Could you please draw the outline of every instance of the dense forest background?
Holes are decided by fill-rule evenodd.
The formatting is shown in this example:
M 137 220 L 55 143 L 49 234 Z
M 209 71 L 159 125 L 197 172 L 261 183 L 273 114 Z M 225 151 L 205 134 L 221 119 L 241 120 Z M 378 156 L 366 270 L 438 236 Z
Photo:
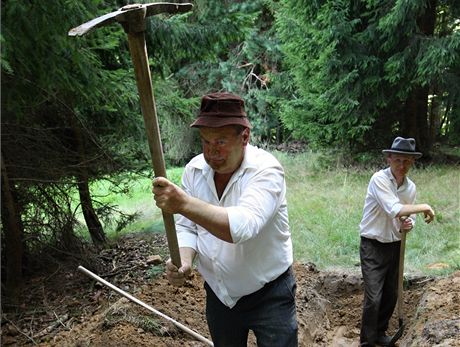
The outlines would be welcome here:
M 305 1 L 299 0 L 196 0 L 192 12 L 173 16 L 156 15 L 148 19 L 147 44 L 165 157 L 168 166 L 182 165 L 200 150 L 197 140 L 189 128 L 198 108 L 200 97 L 207 92 L 225 90 L 240 94 L 246 101 L 248 114 L 253 125 L 252 143 L 268 147 L 298 140 L 315 150 L 331 149 L 351 153 L 350 164 L 365 163 L 368 154 L 387 146 L 395 135 L 415 137 L 425 159 L 430 161 L 437 146 L 460 146 L 460 0 Z M 131 1 L 103 0 L 68 1 L 64 0 L 32 1 L 4 0 L 1 6 L 1 143 L 2 281 L 13 298 L 20 287 L 26 266 L 38 254 L 82 252 L 85 246 L 75 231 L 77 208 L 81 208 L 94 247 L 101 248 L 107 241 L 102 222 L 116 214 L 120 229 L 133 218 L 99 201 L 91 195 L 90 182 L 109 178 L 120 191 L 125 190 L 132 173 L 145 174 L 149 169 L 149 153 L 126 35 L 119 24 L 98 29 L 81 38 L 71 38 L 67 34 L 71 28 L 126 5 Z

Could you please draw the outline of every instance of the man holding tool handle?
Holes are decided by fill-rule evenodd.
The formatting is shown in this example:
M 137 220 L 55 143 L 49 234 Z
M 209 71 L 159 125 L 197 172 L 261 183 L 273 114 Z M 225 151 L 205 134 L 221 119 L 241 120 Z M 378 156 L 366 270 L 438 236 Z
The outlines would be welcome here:
M 392 346 L 396 338 L 385 335 L 398 298 L 398 267 L 404 260 L 400 255 L 400 251 L 404 249 L 401 240 L 405 240 L 405 233 L 411 230 L 415 224 L 415 215 L 423 212 L 426 223 L 430 223 L 434 218 L 434 210 L 427 204 L 415 204 L 416 192 L 416 186 L 406 175 L 417 158 L 421 157 L 422 153 L 415 151 L 416 145 L 414 138 L 408 138 L 396 137 L 390 149 L 382 151 L 386 156 L 389 167 L 379 171 L 373 175 L 369 183 L 365 200 L 360 228 L 361 241 L 360 248 L 361 265 L 364 284 L 364 297 L 360 341 L 361 346 Z
M 193 259 L 198 255 L 198 268 L 206 281 L 208 323 L 215 346 L 246 346 L 249 329 L 254 331 L 259 346 L 297 346 L 297 328 L 295 298 L 296 284 L 292 269 L 293 257 L 286 202 L 286 188 L 283 169 L 277 160 L 270 154 L 249 144 L 251 126 L 246 116 L 243 99 L 230 93 L 214 93 L 203 97 L 199 117 L 191 126 L 199 128 L 204 153 L 192 160 L 186 168 L 183 181 L 184 191 L 167 180 L 154 99 L 145 38 L 146 22 L 148 17 L 162 13 L 172 14 L 189 11 L 193 6 L 188 3 L 150 3 L 126 5 L 118 10 L 93 19 L 69 31 L 69 36 L 81 36 L 97 28 L 119 22 L 127 33 L 129 46 L 134 68 L 154 172 L 157 177 L 153 183 L 153 191 L 157 205 L 161 208 L 171 257 L 167 264 L 167 276 L 174 285 L 183 284 L 191 270 Z M 173 215 L 182 214 L 177 223 L 181 247 L 179 250 Z M 95 275 L 81 267 L 86 274 Z M 208 344 L 212 343 L 197 336 Z
M 279 162 L 269 153 L 249 144 L 251 126 L 246 115 L 243 101 L 239 96 L 224 92 L 205 95 L 202 99 L 198 117 L 191 127 L 198 128 L 201 137 L 203 153 L 192 159 L 187 165 L 183 174 L 182 189 L 163 177 L 153 179 L 153 192 L 157 206 L 167 213 L 178 214 L 176 225 L 182 266 L 178 267 L 171 261 L 167 262 L 166 274 L 172 285 L 182 285 L 191 273 L 193 260 L 197 257 L 197 267 L 205 281 L 207 322 L 215 346 L 246 347 L 249 330 L 254 331 L 258 346 L 297 346 L 297 329 L 295 298 L 296 283 L 291 265 L 293 261 L 291 234 L 289 230 L 284 171 Z

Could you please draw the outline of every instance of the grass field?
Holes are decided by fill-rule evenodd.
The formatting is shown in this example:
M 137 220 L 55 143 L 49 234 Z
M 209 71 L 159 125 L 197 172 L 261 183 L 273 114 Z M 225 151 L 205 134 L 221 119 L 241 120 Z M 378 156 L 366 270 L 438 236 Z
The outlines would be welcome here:
M 335 268 L 355 268 L 359 263 L 359 236 L 358 225 L 361 218 L 363 203 L 369 179 L 378 168 L 368 169 L 345 168 L 340 165 L 322 165 L 322 157 L 312 153 L 298 154 L 294 156 L 278 152 L 275 154 L 285 168 L 288 191 L 288 202 L 290 225 L 293 238 L 295 259 L 304 262 L 314 262 L 320 269 Z M 435 221 L 428 225 L 423 222 L 422 216 L 418 216 L 415 229 L 407 236 L 406 257 L 406 271 L 430 274 L 444 274 L 460 269 L 460 171 L 458 167 L 448 166 L 432 166 L 423 168 L 413 168 L 408 176 L 416 183 L 418 192 L 417 202 L 430 204 L 434 208 L 436 215 Z M 164 232 L 160 211 L 155 207 L 151 190 L 151 183 L 148 178 L 133 180 L 130 194 L 106 195 L 105 200 L 118 205 L 121 210 L 131 213 L 139 212 L 137 219 L 120 232 L 116 233 L 108 228 L 105 229 L 111 238 L 120 234 L 137 231 L 152 232 Z M 168 177 L 178 184 L 182 171 L 180 167 L 168 171 Z M 107 183 L 99 184 L 92 189 L 101 194 L 108 190 Z
M 361 219 L 364 199 L 370 177 L 378 168 L 362 170 L 341 168 L 321 169 L 311 163 L 316 160 L 308 154 L 292 157 L 281 155 L 277 156 L 285 167 L 287 178 L 290 225 L 294 243 L 295 259 L 302 261 L 311 261 L 321 268 L 338 267 L 349 268 L 359 264 L 359 234 L 358 227 Z M 407 238 L 406 249 L 406 267 L 408 271 L 428 273 L 448 273 L 460 268 L 460 172 L 458 167 L 438 166 L 425 168 L 414 168 L 408 175 L 417 185 L 417 202 L 430 204 L 435 209 L 436 219 L 432 224 L 425 224 L 421 215 L 417 216 L 416 226 Z

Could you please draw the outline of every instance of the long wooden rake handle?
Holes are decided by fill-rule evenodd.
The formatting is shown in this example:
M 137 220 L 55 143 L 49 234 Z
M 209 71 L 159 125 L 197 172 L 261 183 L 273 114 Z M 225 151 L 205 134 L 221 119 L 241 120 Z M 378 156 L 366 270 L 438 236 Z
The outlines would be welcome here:
M 78 266 L 78 270 L 82 272 L 96 280 L 102 284 L 117 292 L 119 294 L 147 309 L 157 315 L 163 318 L 172 323 L 179 328 L 192 336 L 198 340 L 204 343 L 209 346 L 213 346 L 212 342 L 201 335 L 190 329 L 184 325 L 176 321 L 170 317 L 157 310 L 145 303 L 119 288 L 90 271 L 82 266 Z

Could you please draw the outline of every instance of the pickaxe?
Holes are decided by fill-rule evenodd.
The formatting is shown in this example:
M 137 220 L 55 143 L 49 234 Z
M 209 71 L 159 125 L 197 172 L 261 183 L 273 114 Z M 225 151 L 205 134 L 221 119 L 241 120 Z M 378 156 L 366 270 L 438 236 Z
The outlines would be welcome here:
M 142 112 L 149 145 L 154 173 L 158 177 L 166 177 L 166 171 L 155 104 L 152 87 L 151 75 L 148 63 L 148 57 L 145 38 L 146 22 L 147 17 L 161 13 L 167 13 L 172 14 L 177 13 L 186 12 L 192 9 L 193 5 L 189 3 L 175 3 L 157 2 L 159 3 L 139 4 L 133 4 L 122 7 L 118 10 L 96 18 L 77 27 L 70 30 L 68 36 L 81 36 L 95 28 L 108 25 L 116 21 L 120 22 L 128 36 L 129 48 L 134 67 L 138 91 L 140 99 Z M 165 227 L 170 254 L 173 264 L 180 268 L 181 262 L 173 215 L 163 212 L 163 219 Z

